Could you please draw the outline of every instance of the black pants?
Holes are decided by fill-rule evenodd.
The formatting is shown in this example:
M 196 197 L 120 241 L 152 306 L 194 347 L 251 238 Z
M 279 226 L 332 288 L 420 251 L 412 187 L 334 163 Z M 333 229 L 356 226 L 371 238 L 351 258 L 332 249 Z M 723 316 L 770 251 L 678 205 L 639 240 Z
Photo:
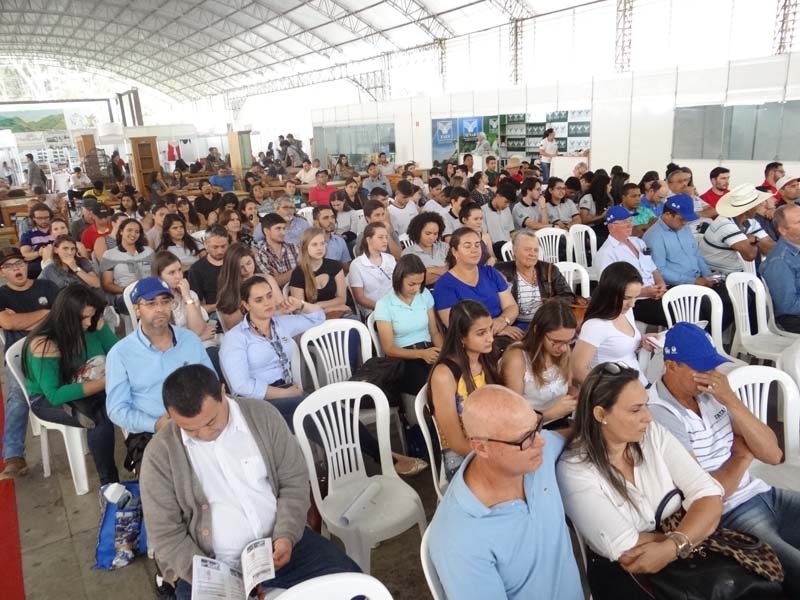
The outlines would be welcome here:
M 800 316 L 796 315 L 783 315 L 776 317 L 776 322 L 779 327 L 784 330 L 788 332 L 796 333 L 800 333 Z
M 404 370 L 400 388 L 401 393 L 416 396 L 420 390 L 427 382 L 432 366 L 421 359 L 412 359 L 404 361 Z M 412 349 L 417 350 L 431 348 L 433 345 L 429 342 L 424 342 L 405 347 L 405 349 Z
M 106 413 L 105 404 L 106 397 L 104 391 L 92 396 L 82 399 L 82 412 L 91 418 L 95 423 L 95 427 L 87 430 L 87 441 L 99 478 L 101 485 L 119 481 L 118 473 L 114 458 L 115 431 L 113 423 L 109 419 Z M 44 396 L 38 395 L 31 398 L 31 409 L 36 416 L 45 421 L 76 427 L 83 427 L 78 419 L 67 413 L 63 406 L 53 406 Z
M 652 600 L 652 596 L 645 592 L 637 583 L 631 575 L 622 568 L 618 562 L 609 560 L 594 553 L 591 549 L 587 547 L 587 577 L 593 599 L 598 600 Z
M 634 305 L 633 311 L 635 319 L 650 325 L 655 325 L 667 328 L 667 321 L 664 312 L 661 300 L 652 298 L 638 299 Z

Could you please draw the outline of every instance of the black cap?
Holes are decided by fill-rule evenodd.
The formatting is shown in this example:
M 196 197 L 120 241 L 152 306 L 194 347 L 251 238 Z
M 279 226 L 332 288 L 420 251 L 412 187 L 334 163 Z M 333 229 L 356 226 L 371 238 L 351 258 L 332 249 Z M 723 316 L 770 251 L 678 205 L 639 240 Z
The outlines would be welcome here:
M 98 203 L 92 210 L 95 217 L 103 219 L 109 218 L 112 216 L 113 212 L 111 208 L 102 203 Z
M 16 259 L 25 260 L 20 250 L 16 247 L 5 247 L 0 250 L 0 266 L 9 260 Z

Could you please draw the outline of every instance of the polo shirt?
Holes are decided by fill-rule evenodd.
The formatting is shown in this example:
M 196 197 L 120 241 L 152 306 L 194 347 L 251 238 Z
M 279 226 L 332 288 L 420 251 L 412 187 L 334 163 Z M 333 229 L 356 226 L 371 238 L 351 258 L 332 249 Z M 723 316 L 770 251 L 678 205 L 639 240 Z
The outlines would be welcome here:
M 458 279 L 448 271 L 441 276 L 435 284 L 433 294 L 436 310 L 447 310 L 462 300 L 468 299 L 480 302 L 486 307 L 492 318 L 498 317 L 502 311 L 499 294 L 508 289 L 508 284 L 501 274 L 493 267 L 479 264 L 478 268 L 479 274 L 478 281 L 475 286 L 470 286 Z
M 725 193 L 719 194 L 713 188 L 710 188 L 699 197 L 709 205 L 715 208 L 719 200 Z
M 731 246 L 736 243 L 747 240 L 747 235 L 752 234 L 759 240 L 768 237 L 758 222 L 754 219 L 746 221 L 740 225 L 734 218 L 719 216 L 713 221 L 704 234 L 700 249 L 710 269 L 726 273 L 738 272 L 742 270 L 742 259 L 737 251 L 733 250 Z
M 445 222 L 445 226 L 447 226 L 447 221 L 445 220 L 445 216 L 450 210 L 450 206 L 449 201 L 446 206 L 442 206 L 440 203 L 433 199 L 430 199 L 423 205 L 422 210 L 424 212 L 434 212 L 440 214 Z
M 511 233 L 514 229 L 514 220 L 510 209 L 507 207 L 499 211 L 493 208 L 490 202 L 481 207 L 484 217 L 484 229 L 489 235 L 493 242 L 506 241 L 510 241 L 511 237 Z
M 654 420 L 670 431 L 686 449 L 692 452 L 704 470 L 710 473 L 719 469 L 730 457 L 734 434 L 731 417 L 727 408 L 720 403 L 710 394 L 703 393 L 696 397 L 700 412 L 700 416 L 679 403 L 660 379 L 650 388 L 648 407 Z M 723 513 L 726 513 L 757 495 L 770 490 L 770 486 L 761 480 L 750 476 L 746 470 L 737 489 L 723 501 Z
M 484 600 L 493 599 L 528 600 L 534 598 L 548 598 L 562 600 L 582 600 L 584 595 L 566 523 L 564 510 L 555 474 L 555 464 L 564 445 L 563 437 L 549 431 L 543 431 L 544 444 L 541 466 L 523 476 L 525 499 L 508 501 L 487 508 L 475 495 L 464 480 L 464 474 L 475 454 L 468 455 L 453 479 L 429 526 L 428 537 L 431 558 L 447 597 L 460 600 Z
M 434 307 L 433 297 L 429 290 L 423 287 L 420 293 L 415 295 L 410 305 L 397 296 L 396 292 L 391 292 L 377 301 L 375 309 L 375 317 L 377 321 L 387 321 L 391 323 L 395 346 L 402 348 L 424 342 L 431 342 L 429 326 L 428 311 Z
M 165 412 L 162 394 L 162 387 L 165 379 L 178 368 L 191 364 L 200 364 L 214 370 L 214 368 L 199 337 L 187 329 L 171 326 L 173 345 L 165 351 L 158 350 L 143 333 L 141 326 L 114 345 L 108 353 L 106 360 L 106 406 L 109 418 L 117 425 L 131 433 L 154 432 L 156 422 Z
M 209 183 L 214 186 L 221 188 L 224 192 L 229 192 L 233 191 L 235 179 L 234 175 L 229 175 L 223 176 L 215 175 L 209 178 Z
M 711 273 L 703 257 L 700 252 L 690 227 L 686 226 L 676 231 L 671 228 L 660 218 L 641 238 L 652 252 L 651 257 L 657 268 L 668 285 L 693 284 L 698 277 L 708 277 Z
M 640 209 L 645 208 L 651 211 L 656 217 L 660 217 L 663 213 L 664 207 L 664 202 L 653 203 L 647 199 L 645 195 L 640 195 L 640 203 L 639 205 Z
M 307 171 L 301 168 L 295 175 L 301 184 L 309 185 L 313 185 L 316 181 L 316 174 L 318 169 L 312 167 Z
M 350 269 L 348 273 L 348 285 L 353 288 L 363 288 L 363 292 L 367 298 L 375 302 L 385 295 L 392 291 L 392 275 L 397 262 L 390 253 L 381 253 L 382 263 L 378 265 L 374 265 L 365 254 L 361 254 L 351 262 Z
M 598 251 L 596 259 L 600 274 L 607 267 L 616 262 L 626 262 L 635 267 L 642 277 L 644 287 L 655 285 L 655 279 L 653 275 L 657 268 L 651 256 L 645 253 L 647 246 L 643 240 L 632 236 L 627 239 L 637 248 L 639 256 L 635 256 L 628 246 L 612 237 L 608 238 Z
M 419 214 L 419 208 L 414 202 L 408 201 L 405 207 L 401 208 L 392 202 L 388 205 L 388 210 L 391 217 L 392 224 L 395 232 L 399 235 L 405 234 L 412 219 Z
M 437 240 L 433 245 L 430 252 L 424 251 L 420 245 L 415 243 L 408 247 L 403 249 L 401 255 L 406 255 L 413 254 L 419 257 L 426 268 L 433 267 L 441 267 L 446 265 L 449 248 L 448 244 Z
M 800 248 L 782 237 L 760 266 L 760 273 L 764 280 L 770 293 L 776 316 L 791 315 L 800 315 Z
M 557 206 L 549 202 L 547 206 L 550 223 L 553 224 L 560 222 L 567 224 L 571 223 L 573 218 L 579 214 L 579 210 L 573 201 L 565 198 Z
M 323 189 L 316 185 L 309 189 L 309 204 L 313 206 L 330 206 L 330 197 L 337 189 L 335 186 L 327 185 Z
M 521 229 L 525 227 L 528 220 L 532 220 L 537 223 L 541 223 L 541 212 L 537 204 L 527 204 L 521 200 L 515 203 L 511 209 L 513 219 L 513 223 L 516 229 Z
M 392 193 L 391 186 L 386 178 L 382 173 L 376 178 L 367 177 L 362 180 L 362 188 L 365 189 L 368 195 L 371 193 L 374 188 L 379 187 L 383 188 L 390 196 Z
M 330 238 L 326 240 L 326 249 L 325 258 L 335 260 L 343 264 L 350 262 L 352 259 L 347 244 L 343 238 L 335 234 L 331 234 Z

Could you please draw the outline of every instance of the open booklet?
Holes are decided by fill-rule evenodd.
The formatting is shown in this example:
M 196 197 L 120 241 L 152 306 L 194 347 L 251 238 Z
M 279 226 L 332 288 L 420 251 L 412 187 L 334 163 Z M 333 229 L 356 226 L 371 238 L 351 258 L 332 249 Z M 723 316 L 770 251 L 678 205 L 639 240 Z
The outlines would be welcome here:
M 255 597 L 255 589 L 260 583 L 273 579 L 275 575 L 272 543 L 271 538 L 262 538 L 249 543 L 242 552 L 241 557 L 242 572 L 217 560 L 197 555 L 193 559 L 192 600 L 246 600 L 251 597 Z

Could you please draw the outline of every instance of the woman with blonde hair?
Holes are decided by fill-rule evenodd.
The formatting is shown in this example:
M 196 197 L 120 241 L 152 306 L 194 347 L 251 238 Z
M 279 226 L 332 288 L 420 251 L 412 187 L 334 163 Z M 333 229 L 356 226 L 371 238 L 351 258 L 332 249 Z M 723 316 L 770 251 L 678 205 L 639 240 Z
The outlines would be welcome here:
M 292 273 L 289 284 L 291 296 L 299 300 L 315 304 L 323 309 L 327 318 L 338 318 L 352 312 L 346 303 L 346 285 L 344 271 L 340 262 L 325 258 L 326 246 L 324 230 L 312 226 L 302 233 L 298 265 Z

